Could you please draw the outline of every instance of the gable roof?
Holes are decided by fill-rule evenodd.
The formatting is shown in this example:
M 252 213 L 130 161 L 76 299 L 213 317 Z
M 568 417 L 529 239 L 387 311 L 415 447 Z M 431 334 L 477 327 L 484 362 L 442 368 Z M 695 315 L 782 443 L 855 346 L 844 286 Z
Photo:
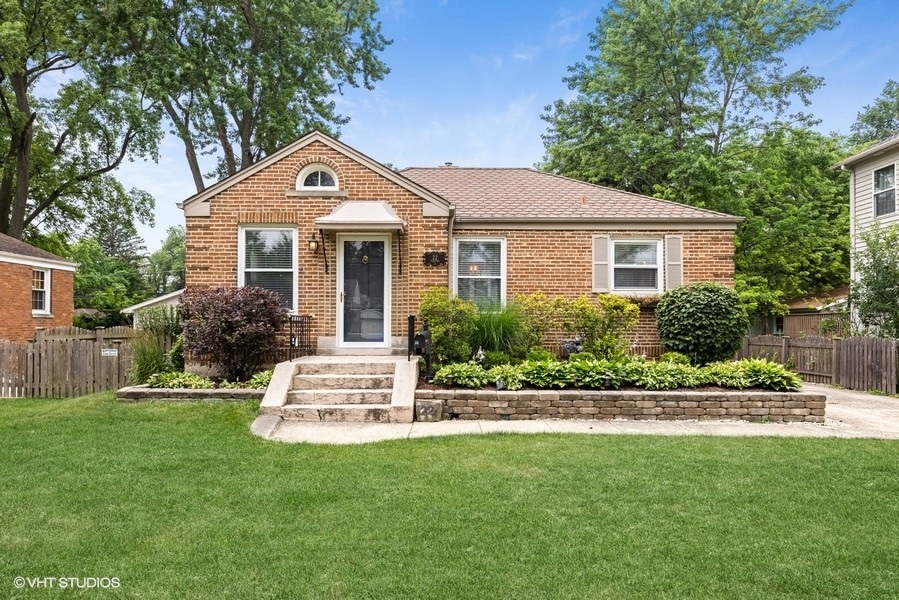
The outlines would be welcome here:
M 899 133 L 898 133 L 876 143 L 870 147 L 847 158 L 834 166 L 837 168 L 846 169 L 863 160 L 877 155 L 899 146 Z
M 44 267 L 58 268 L 73 271 L 77 268 L 77 263 L 69 261 L 52 253 L 34 246 L 5 234 L 0 233 L 0 261 Z
M 743 218 L 588 183 L 528 168 L 468 168 L 445 166 L 433 168 L 410 168 L 399 171 L 406 177 L 434 191 L 456 206 L 456 220 L 485 222 L 544 221 L 642 223 L 713 223 L 724 228 L 734 228 Z
M 403 176 L 399 173 L 333 138 L 319 131 L 314 131 L 303 136 L 294 142 L 267 156 L 249 167 L 210 186 L 187 199 L 178 206 L 186 210 L 191 206 L 204 202 L 223 191 L 307 146 L 315 142 L 319 142 L 342 154 L 411 192 L 445 210 L 450 209 L 450 203 L 440 196 Z

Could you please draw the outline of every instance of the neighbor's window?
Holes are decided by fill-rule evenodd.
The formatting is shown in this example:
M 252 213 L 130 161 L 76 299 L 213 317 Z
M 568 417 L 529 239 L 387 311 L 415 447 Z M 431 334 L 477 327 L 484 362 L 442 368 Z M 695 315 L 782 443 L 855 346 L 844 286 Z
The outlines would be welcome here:
M 657 292 L 661 290 L 661 242 L 653 240 L 648 241 L 628 240 L 613 240 L 613 291 L 636 291 Z
M 895 194 L 895 166 L 891 165 L 874 171 L 874 206 L 875 216 L 879 216 L 892 213 L 896 211 Z
M 505 239 L 485 239 L 461 238 L 456 240 L 455 257 L 455 291 L 458 296 L 482 306 L 498 306 L 505 302 Z
M 297 190 L 337 190 L 337 178 L 334 172 L 330 169 L 321 165 L 313 165 L 302 170 L 297 179 Z
M 296 228 L 259 227 L 259 228 L 241 228 L 239 271 L 239 285 L 261 287 L 277 293 L 281 299 L 281 304 L 290 310 L 295 310 L 297 273 L 296 256 Z
M 32 312 L 49 313 L 49 271 L 34 269 L 32 272 Z

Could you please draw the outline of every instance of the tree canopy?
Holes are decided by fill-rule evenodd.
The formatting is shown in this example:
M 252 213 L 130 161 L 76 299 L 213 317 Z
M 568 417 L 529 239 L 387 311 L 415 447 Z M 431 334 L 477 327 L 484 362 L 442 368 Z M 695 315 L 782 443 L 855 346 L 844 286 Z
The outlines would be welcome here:
M 130 206 L 132 215 L 147 215 L 152 209 L 152 198 L 135 191 L 126 191 L 111 174 L 127 157 L 154 157 L 159 137 L 157 105 L 146 97 L 143 89 L 127 77 L 120 64 L 100 64 L 97 58 L 111 51 L 111 40 L 99 39 L 95 34 L 103 9 L 91 2 L 50 0 L 0 1 L 4 21 L 0 30 L 0 145 L 0 231 L 20 239 L 28 227 L 67 229 L 71 223 L 115 205 Z
M 560 100 L 547 108 L 544 169 L 574 178 L 745 217 L 737 235 L 736 264 L 743 287 L 755 287 L 766 298 L 800 295 L 844 283 L 848 277 L 848 252 L 842 248 L 848 237 L 848 188 L 843 176 L 828 168 L 841 157 L 840 140 L 812 132 L 813 117 L 793 107 L 797 102 L 804 106 L 823 81 L 804 68 L 788 70 L 783 54 L 815 32 L 834 27 L 848 3 L 777 0 L 769 2 L 734 0 L 613 0 L 598 20 L 587 61 L 571 66 L 567 83 L 578 95 L 571 101 Z
M 232 175 L 311 129 L 331 130 L 349 120 L 339 114 L 331 97 L 345 85 L 371 87 L 390 71 L 377 55 L 390 43 L 380 32 L 376 0 L 325 0 L 314 2 L 279 0 L 220 2 L 213 0 L 120 0 L 110 7 L 102 28 L 114 39 L 126 40 L 119 53 L 106 55 L 105 63 L 125 62 L 147 90 L 148 95 L 159 102 L 185 148 L 186 158 L 198 192 L 206 187 L 198 156 L 213 153 L 218 159 L 215 178 Z
M 881 94 L 871 105 L 865 105 L 859 113 L 855 122 L 851 127 L 851 141 L 856 145 L 862 145 L 883 140 L 899 132 L 899 82 L 891 79 L 887 81 Z

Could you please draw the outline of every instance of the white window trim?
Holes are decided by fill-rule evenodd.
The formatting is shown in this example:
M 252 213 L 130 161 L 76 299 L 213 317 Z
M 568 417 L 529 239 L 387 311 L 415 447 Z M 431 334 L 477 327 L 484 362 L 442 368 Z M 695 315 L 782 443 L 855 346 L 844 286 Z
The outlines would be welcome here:
M 32 309 L 32 315 L 37 316 L 44 316 L 51 315 L 51 270 L 33 267 L 32 271 L 44 272 L 44 309 Z M 33 284 L 31 290 L 34 291 Z M 32 282 L 33 280 L 33 272 L 32 274 Z
M 899 197 L 896 196 L 899 189 L 896 184 L 896 178 L 899 174 L 899 170 L 896 163 L 892 162 L 874 167 L 871 172 L 871 196 L 872 202 L 871 209 L 873 218 L 878 218 L 883 216 L 894 215 L 899 211 Z M 894 193 L 894 211 L 878 214 L 877 212 L 877 206 L 876 195 L 890 190 L 891 188 Z M 893 187 L 882 190 L 876 190 L 876 172 L 889 167 L 893 167 Z
M 662 238 L 634 238 L 626 237 L 616 238 L 609 238 L 608 258 L 609 280 L 609 288 L 612 293 L 634 296 L 662 294 L 664 290 L 665 282 L 665 267 L 664 246 Z M 615 243 L 627 243 L 656 244 L 657 250 L 657 262 L 656 266 L 657 274 L 657 284 L 655 288 L 619 288 L 615 286 Z M 619 265 L 623 268 L 650 268 L 631 265 Z
M 340 181 L 333 169 L 321 163 L 314 163 L 303 168 L 297 177 L 295 187 L 299 191 L 335 191 L 339 190 Z M 304 186 L 303 183 L 309 174 L 317 171 L 324 171 L 331 175 L 335 183 L 335 186 Z
M 245 225 L 239 227 L 238 244 L 238 287 L 245 287 L 246 256 L 245 247 L 246 237 L 245 235 L 246 231 L 252 231 L 269 229 L 274 230 L 287 230 L 291 231 L 293 248 L 292 259 L 293 305 L 290 309 L 290 314 L 298 315 L 298 254 L 299 250 L 298 245 L 298 228 L 294 225 L 275 225 L 271 224 L 259 225 Z
M 507 273 L 507 240 L 503 237 L 459 236 L 454 238 L 452 273 L 452 290 L 454 294 L 458 295 L 459 263 L 460 254 L 459 249 L 460 242 L 500 242 L 500 304 L 506 305 Z

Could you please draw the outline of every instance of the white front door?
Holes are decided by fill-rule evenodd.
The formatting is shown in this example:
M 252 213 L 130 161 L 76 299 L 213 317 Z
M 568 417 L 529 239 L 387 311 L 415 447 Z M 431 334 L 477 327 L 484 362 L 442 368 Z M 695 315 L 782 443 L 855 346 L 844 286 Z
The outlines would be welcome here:
M 339 347 L 380 348 L 390 346 L 390 271 L 390 234 L 338 234 L 337 239 L 338 264 L 337 283 L 337 342 Z

